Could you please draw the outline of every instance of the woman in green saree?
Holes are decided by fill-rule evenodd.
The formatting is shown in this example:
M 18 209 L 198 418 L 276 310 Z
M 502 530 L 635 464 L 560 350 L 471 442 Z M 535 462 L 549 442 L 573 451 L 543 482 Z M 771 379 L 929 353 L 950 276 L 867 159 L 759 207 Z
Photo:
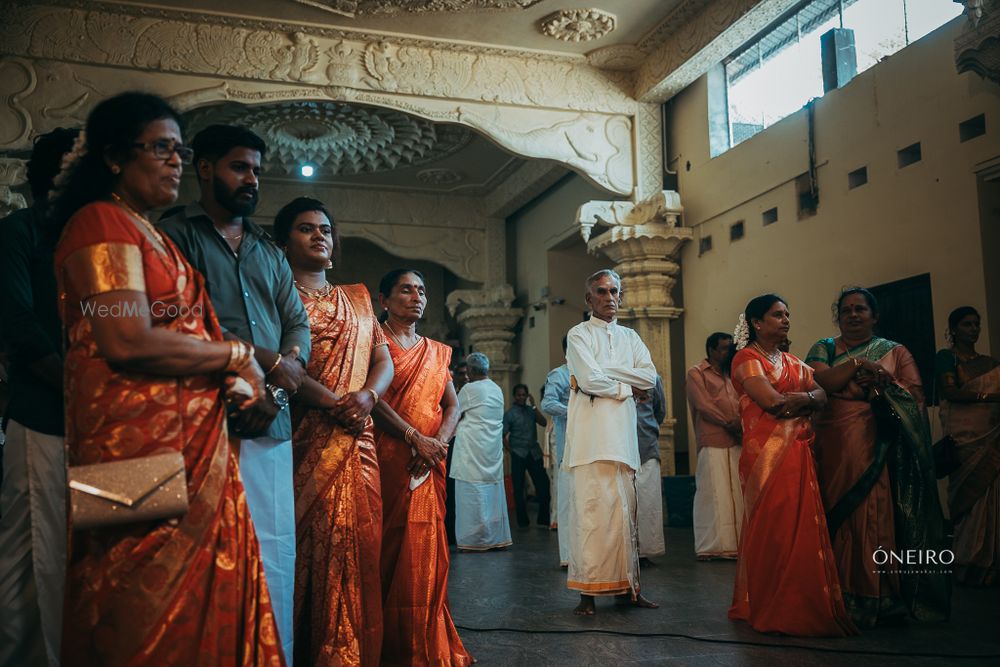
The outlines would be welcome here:
M 947 326 L 953 346 L 937 353 L 935 371 L 942 398 L 940 414 L 945 433 L 954 439 L 959 466 L 949 477 L 948 499 L 951 518 L 955 525 L 954 547 L 956 569 L 959 582 L 986 587 L 1000 582 L 1000 360 L 978 353 L 974 349 L 980 333 L 980 316 L 974 308 L 965 306 L 952 311 Z
M 856 625 L 862 628 L 901 621 L 908 614 L 919 620 L 944 620 L 950 611 L 950 581 L 946 566 L 925 563 L 926 552 L 933 551 L 936 562 L 942 559 L 941 550 L 947 547 L 931 454 L 929 432 L 919 371 L 910 352 L 904 346 L 872 334 L 878 319 L 878 304 L 871 292 L 863 288 L 844 289 L 833 309 L 842 335 L 817 341 L 806 358 L 815 371 L 815 379 L 828 393 L 829 404 L 816 423 L 817 472 L 846 605 Z M 918 551 L 910 558 L 921 562 L 917 566 L 896 562 L 896 556 L 905 561 L 907 550 Z

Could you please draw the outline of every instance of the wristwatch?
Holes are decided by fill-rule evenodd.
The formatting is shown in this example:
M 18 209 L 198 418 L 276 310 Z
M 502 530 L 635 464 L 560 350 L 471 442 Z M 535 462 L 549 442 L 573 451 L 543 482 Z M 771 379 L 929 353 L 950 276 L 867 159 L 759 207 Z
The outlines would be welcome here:
M 289 400 L 288 394 L 286 390 L 276 385 L 268 384 L 266 386 L 279 410 L 279 411 L 284 409 L 288 406 Z

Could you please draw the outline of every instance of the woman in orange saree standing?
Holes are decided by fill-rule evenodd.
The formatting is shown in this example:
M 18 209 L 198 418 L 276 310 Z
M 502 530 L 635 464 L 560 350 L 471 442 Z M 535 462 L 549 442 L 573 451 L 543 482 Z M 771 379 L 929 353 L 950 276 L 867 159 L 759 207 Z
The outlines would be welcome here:
M 814 438 L 810 417 L 826 404 L 825 392 L 814 383 L 812 369 L 797 358 L 778 349 L 789 331 L 789 311 L 781 298 L 772 294 L 753 298 L 747 306 L 734 335 L 738 351 L 732 363 L 732 380 L 740 400 L 743 443 L 739 472 L 744 494 L 745 509 L 730 618 L 745 620 L 758 632 L 774 632 L 799 636 L 843 636 L 856 632 L 844 606 L 817 481 L 811 448 Z
M 284 665 L 256 538 L 234 457 L 229 448 L 225 419 L 224 378 L 242 377 L 247 400 L 237 398 L 235 379 L 227 379 L 229 399 L 248 408 L 263 391 L 263 374 L 246 342 L 225 342 L 202 280 L 168 238 L 160 235 L 142 212 L 168 205 L 176 199 L 182 160 L 190 160 L 190 150 L 180 143 L 179 116 L 161 98 L 143 93 L 125 93 L 98 104 L 87 121 L 86 144 L 66 161 L 52 224 L 65 224 L 55 258 L 63 318 L 69 341 L 65 371 L 68 458 L 72 466 L 127 461 L 172 450 L 183 453 L 189 501 L 188 513 L 176 519 L 145 521 L 77 531 L 72 535 L 66 589 L 62 662 L 74 665 Z
M 382 325 L 387 336 L 395 370 L 394 380 L 375 410 L 377 447 L 381 473 L 384 520 L 382 559 L 382 576 L 385 638 L 383 652 L 383 665 L 444 666 L 464 667 L 474 662 L 459 637 L 449 611 L 447 594 L 449 559 L 445 514 L 447 440 L 451 438 L 458 420 L 458 402 L 449 371 L 451 348 L 416 333 L 416 323 L 422 316 L 427 301 L 423 276 L 415 270 L 402 269 L 391 272 L 381 279 L 379 301 L 388 314 Z
M 276 216 L 274 230 L 277 242 L 284 248 L 310 321 L 312 345 L 306 380 L 295 397 L 296 409 L 293 418 L 293 481 L 296 499 L 297 556 L 295 590 L 295 663 L 315 667 L 331 665 L 379 665 L 382 640 L 382 614 L 379 563 L 382 527 L 381 487 L 370 412 L 393 378 L 393 370 L 384 335 L 373 313 L 370 297 L 363 285 L 332 286 L 325 276 L 340 245 L 331 216 L 321 201 L 302 197 L 289 202 Z

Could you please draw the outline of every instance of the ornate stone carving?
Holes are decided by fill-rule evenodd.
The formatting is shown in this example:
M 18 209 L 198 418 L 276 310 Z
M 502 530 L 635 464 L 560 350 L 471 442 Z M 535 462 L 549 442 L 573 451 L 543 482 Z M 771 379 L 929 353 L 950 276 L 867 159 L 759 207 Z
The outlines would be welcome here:
M 420 171 L 416 175 L 417 180 L 428 185 L 448 185 L 461 182 L 464 178 L 463 174 L 454 170 L 445 168 L 433 168 Z
M 646 38 L 640 41 L 639 47 L 651 53 L 637 72 L 635 99 L 648 103 L 662 103 L 683 89 L 795 5 L 799 0 L 716 0 L 708 3 L 697 0 L 689 0 L 681 5 Z
M 628 71 L 638 68 L 646 57 L 645 53 L 633 45 L 614 45 L 593 50 L 586 54 L 587 60 L 592 66 L 605 70 Z
M 978 27 L 979 22 L 982 18 L 987 0 L 955 0 L 953 1 L 964 6 L 964 13 L 974 28 Z
M 36 85 L 35 69 L 31 63 L 18 58 L 2 58 L 0 62 L 0 148 L 15 148 L 25 143 L 32 129 L 32 118 L 23 105 L 23 99 L 32 93 Z
M 559 120 L 548 126 L 539 126 L 540 112 L 532 112 L 524 117 L 524 123 L 511 122 L 511 114 L 488 117 L 472 112 L 464 112 L 459 116 L 462 122 L 483 131 L 503 146 L 521 155 L 553 159 L 573 167 L 606 189 L 621 194 L 631 194 L 633 187 L 631 120 L 626 117 L 595 114 L 580 114 L 573 118 Z
M 299 3 L 317 7 L 335 13 L 350 17 L 365 15 L 388 15 L 404 13 L 448 12 L 457 12 L 475 10 L 499 10 L 524 9 L 540 2 L 542 0 L 292 0 Z
M 475 350 L 482 352 L 489 357 L 492 365 L 505 365 L 511 362 L 511 344 L 514 337 L 513 329 L 523 315 L 523 309 L 510 306 L 515 298 L 513 289 L 508 283 L 494 287 L 480 290 L 455 290 L 448 295 L 446 302 L 448 309 L 458 322 L 469 330 L 470 340 Z
M 599 9 L 565 9 L 556 12 L 544 18 L 540 24 L 540 29 L 542 33 L 559 40 L 576 42 L 600 39 L 614 30 L 616 26 L 616 16 Z
M 578 212 L 578 222 L 600 221 L 612 227 L 594 239 L 589 239 L 589 227 L 584 235 L 591 253 L 602 253 L 611 259 L 622 278 L 623 306 L 619 313 L 619 320 L 636 329 L 649 349 L 655 365 L 663 377 L 669 377 L 670 346 L 669 321 L 682 315 L 682 309 L 674 306 L 672 291 L 680 270 L 677 259 L 681 246 L 692 238 L 692 229 L 676 226 L 683 211 L 678 194 L 672 191 L 663 191 L 636 204 L 629 202 L 588 202 Z M 677 422 L 672 416 L 671 382 L 664 382 L 667 398 L 667 418 L 660 432 L 661 474 L 674 474 L 673 425 Z
M 659 104 L 642 104 L 637 107 L 636 120 L 636 139 L 635 146 L 637 167 L 635 200 L 642 200 L 653 195 L 662 190 L 663 184 L 663 118 Z
M 436 125 L 428 121 L 390 109 L 361 107 L 333 102 L 286 102 L 248 108 L 235 104 L 199 109 L 188 114 L 188 132 L 192 134 L 212 123 L 238 123 L 253 129 L 266 140 L 269 150 L 264 164 L 265 170 L 295 174 L 303 163 L 309 163 L 330 175 L 371 173 L 434 162 L 463 148 L 473 137 L 468 129 L 453 125 Z
M 26 164 L 24 160 L 13 158 L 0 158 L 0 218 L 4 217 L 16 210 L 27 207 L 27 203 L 23 195 L 12 190 L 13 187 L 17 187 L 25 182 Z
M 955 51 L 956 67 L 959 72 L 971 71 L 1000 84 L 1000 4 L 995 0 L 969 0 L 966 4 L 966 13 L 969 19 L 962 33 L 955 41 Z
M 7 54 L 170 72 L 211 75 L 231 79 L 303 83 L 494 103 L 625 113 L 633 110 L 629 79 L 614 72 L 602 72 L 577 59 L 437 42 L 417 41 L 311 28 L 308 34 L 298 25 L 283 33 L 281 26 L 259 21 L 193 14 L 184 20 L 161 17 L 174 13 L 110 4 L 107 12 L 39 6 L 19 0 L 10 3 L 0 30 L 0 51 Z M 107 3 L 90 3 L 104 8 Z

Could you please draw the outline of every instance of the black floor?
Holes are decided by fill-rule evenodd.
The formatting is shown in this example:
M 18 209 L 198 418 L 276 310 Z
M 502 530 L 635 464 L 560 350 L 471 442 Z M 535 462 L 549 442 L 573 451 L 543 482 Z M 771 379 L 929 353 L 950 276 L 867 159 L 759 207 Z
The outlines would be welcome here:
M 895 665 L 1000 665 L 1000 589 L 955 588 L 951 622 L 933 625 L 912 623 L 902 628 L 880 628 L 846 639 L 796 639 L 762 635 L 726 616 L 732 593 L 735 563 L 723 561 L 700 563 L 693 558 L 691 529 L 667 528 L 667 554 L 642 571 L 642 593 L 662 606 L 657 611 L 615 607 L 610 598 L 598 598 L 597 617 L 577 618 L 571 611 L 580 598 L 565 587 L 566 573 L 558 567 L 557 533 L 533 526 L 527 529 L 513 529 L 514 546 L 503 552 L 451 554 L 450 599 L 452 614 L 467 648 L 483 666 L 498 665 L 766 665 L 849 665 L 853 667 Z M 671 637 L 635 637 L 589 632 L 598 630 L 635 634 L 672 633 L 694 636 L 699 640 Z M 972 659 L 959 657 L 979 654 L 996 657 Z M 501 627 L 502 631 L 482 631 Z

